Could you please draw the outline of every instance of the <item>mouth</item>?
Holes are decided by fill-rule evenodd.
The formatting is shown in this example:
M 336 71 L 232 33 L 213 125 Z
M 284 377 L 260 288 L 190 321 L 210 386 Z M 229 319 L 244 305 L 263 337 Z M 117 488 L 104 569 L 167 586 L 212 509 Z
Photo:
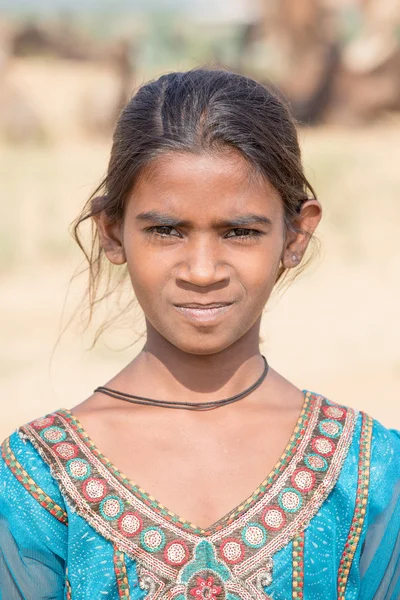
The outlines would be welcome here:
M 234 303 L 210 303 L 206 304 L 196 303 L 188 303 L 186 304 L 175 304 L 174 307 L 182 314 L 192 320 L 203 323 L 213 321 L 227 313 Z

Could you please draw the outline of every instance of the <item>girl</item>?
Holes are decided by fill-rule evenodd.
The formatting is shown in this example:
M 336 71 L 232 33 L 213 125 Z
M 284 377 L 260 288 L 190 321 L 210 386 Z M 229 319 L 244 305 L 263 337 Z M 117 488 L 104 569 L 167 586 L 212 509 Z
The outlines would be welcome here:
M 93 600 L 122 598 L 158 600 L 345 599 L 398 599 L 400 595 L 400 431 L 387 429 L 366 414 L 306 390 L 301 391 L 270 367 L 258 350 L 261 314 L 278 279 L 299 265 L 321 216 L 321 207 L 303 172 L 294 122 L 282 102 L 258 82 L 224 71 L 197 70 L 185 73 L 172 73 L 142 87 L 123 111 L 116 128 L 107 176 L 76 223 L 76 239 L 81 222 L 91 218 L 97 227 L 89 256 L 92 292 L 98 286 L 104 256 L 114 265 L 126 265 L 134 292 L 146 317 L 147 339 L 142 351 L 121 372 L 73 409 L 61 409 L 22 427 L 3 443 L 0 470 L 0 598 Z

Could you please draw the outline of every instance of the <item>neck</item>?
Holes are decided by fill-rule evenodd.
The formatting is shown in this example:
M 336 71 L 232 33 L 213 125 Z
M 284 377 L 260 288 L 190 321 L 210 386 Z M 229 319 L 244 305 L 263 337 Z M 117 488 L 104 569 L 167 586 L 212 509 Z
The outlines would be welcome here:
M 117 385 L 125 392 L 159 399 L 181 401 L 206 402 L 216 400 L 239 393 L 254 383 L 261 374 L 264 366 L 259 349 L 259 324 L 234 344 L 216 354 L 198 355 L 185 352 L 170 343 L 149 327 L 147 341 L 141 353 L 122 371 L 123 381 L 110 383 Z

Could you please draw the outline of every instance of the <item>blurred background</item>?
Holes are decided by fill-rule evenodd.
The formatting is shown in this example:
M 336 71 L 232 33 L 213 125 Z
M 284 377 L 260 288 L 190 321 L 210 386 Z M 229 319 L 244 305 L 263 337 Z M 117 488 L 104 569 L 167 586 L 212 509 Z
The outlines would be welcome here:
M 106 170 L 113 128 L 120 109 L 139 85 L 168 71 L 219 65 L 276 85 L 288 97 L 299 124 L 305 169 L 326 211 L 318 235 L 322 249 L 310 268 L 283 293 L 275 294 L 266 310 L 263 327 L 263 350 L 272 366 L 297 385 L 366 411 L 386 425 L 400 429 L 399 385 L 400 381 L 400 259 L 399 242 L 400 206 L 400 5 L 396 0 L 73 0 L 2 0 L 0 7 L 0 340 L 1 439 L 20 423 L 61 407 L 73 407 L 133 358 L 142 345 L 143 320 L 138 311 L 119 320 L 90 351 L 93 335 L 108 309 L 104 306 L 90 330 L 83 334 L 80 313 L 85 291 L 85 275 L 73 277 L 85 264 L 67 229 Z

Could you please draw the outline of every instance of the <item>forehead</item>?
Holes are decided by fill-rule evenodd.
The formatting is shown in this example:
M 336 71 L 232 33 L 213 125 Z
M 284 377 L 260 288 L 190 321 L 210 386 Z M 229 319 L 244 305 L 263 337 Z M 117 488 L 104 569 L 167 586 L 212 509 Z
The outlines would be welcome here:
M 145 210 L 167 210 L 181 216 L 205 219 L 225 216 L 232 212 L 237 213 L 263 211 L 271 217 L 283 213 L 282 201 L 277 191 L 265 177 L 261 177 L 238 152 L 233 150 L 221 152 L 217 154 L 200 154 L 172 152 L 157 158 L 144 168 L 142 174 L 131 193 L 128 202 L 128 210 L 137 214 Z

